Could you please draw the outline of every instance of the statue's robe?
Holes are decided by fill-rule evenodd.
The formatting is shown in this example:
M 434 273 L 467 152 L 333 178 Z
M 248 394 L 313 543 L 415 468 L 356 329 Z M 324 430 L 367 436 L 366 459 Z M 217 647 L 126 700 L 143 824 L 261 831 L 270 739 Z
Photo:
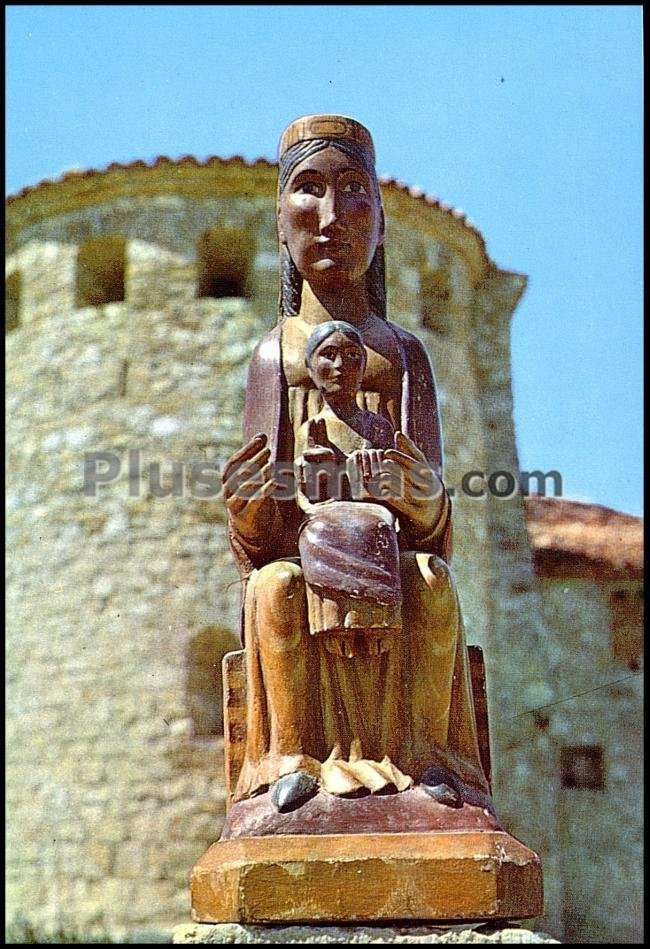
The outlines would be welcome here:
M 337 743 L 346 757 L 351 740 L 360 739 L 364 757 L 378 761 L 387 755 L 402 772 L 417 780 L 425 767 L 438 764 L 453 771 L 461 780 L 483 791 L 489 790 L 480 759 L 466 647 L 458 598 L 448 565 L 451 554 L 450 502 L 447 497 L 439 523 L 427 535 L 418 534 L 401 520 L 399 533 L 403 631 L 388 652 L 378 656 L 352 659 L 333 656 L 309 633 L 303 575 L 299 565 L 298 534 L 303 515 L 294 499 L 273 500 L 271 518 L 262 536 L 252 541 L 230 528 L 230 541 L 243 581 L 242 635 L 246 653 L 248 708 L 246 753 L 235 796 L 237 800 L 250 796 L 286 773 L 301 770 L 319 776 L 321 764 Z M 291 469 L 294 459 L 294 432 L 312 414 L 306 396 L 297 404 L 283 373 L 281 324 L 269 333 L 256 348 L 249 368 L 244 425 L 244 441 L 261 432 L 267 436 L 272 461 Z M 400 417 L 389 420 L 417 445 L 442 479 L 442 447 L 435 385 L 428 356 L 417 337 L 387 322 L 396 337 L 402 361 Z

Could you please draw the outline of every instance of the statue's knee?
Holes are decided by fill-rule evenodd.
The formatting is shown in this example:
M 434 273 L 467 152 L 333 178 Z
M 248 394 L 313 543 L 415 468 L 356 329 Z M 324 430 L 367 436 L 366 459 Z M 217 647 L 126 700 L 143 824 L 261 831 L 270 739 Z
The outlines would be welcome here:
M 287 561 L 278 561 L 265 566 L 259 572 L 256 585 L 258 592 L 269 602 L 292 602 L 302 591 L 304 586 L 303 573 L 300 565 Z
M 416 556 L 420 573 L 429 588 L 441 591 L 447 589 L 455 594 L 454 584 L 452 574 L 450 569 L 446 562 L 439 557 L 435 555 L 423 553 L 418 553 Z
M 302 570 L 298 564 L 283 561 L 270 564 L 261 569 L 256 579 L 256 596 L 258 608 L 258 615 L 262 620 L 258 627 L 258 634 L 261 639 L 276 648 L 284 649 L 296 645 L 302 636 L 303 619 L 305 600 L 305 590 Z

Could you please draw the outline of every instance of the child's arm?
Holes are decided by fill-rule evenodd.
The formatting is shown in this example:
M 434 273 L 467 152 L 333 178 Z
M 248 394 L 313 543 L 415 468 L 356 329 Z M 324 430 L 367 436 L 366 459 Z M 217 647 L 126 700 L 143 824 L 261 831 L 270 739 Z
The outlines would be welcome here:
M 313 419 L 306 422 L 300 427 L 296 440 L 296 451 L 295 466 L 297 486 L 297 501 L 300 508 L 307 513 L 312 509 L 312 503 L 327 501 L 329 478 L 334 475 L 337 463 L 335 452 L 328 441 L 325 419 Z

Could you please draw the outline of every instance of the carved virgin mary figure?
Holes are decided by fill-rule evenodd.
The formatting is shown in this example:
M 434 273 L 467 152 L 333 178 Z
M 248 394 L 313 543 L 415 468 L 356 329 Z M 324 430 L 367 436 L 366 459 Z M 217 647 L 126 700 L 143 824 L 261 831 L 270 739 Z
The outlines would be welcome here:
M 289 125 L 280 142 L 277 214 L 281 269 L 279 322 L 256 347 L 248 377 L 243 445 L 224 469 L 224 489 L 232 548 L 243 580 L 243 630 L 248 698 L 246 751 L 234 798 L 240 802 L 269 791 L 278 811 L 295 810 L 320 791 L 349 799 L 421 786 L 440 803 L 458 808 L 467 790 L 488 796 L 488 783 L 481 764 L 462 620 L 451 571 L 451 504 L 443 484 L 440 424 L 434 380 L 427 353 L 418 339 L 387 319 L 384 262 L 384 219 L 371 134 L 349 118 L 327 115 L 301 118 Z M 358 538 L 380 536 L 381 518 L 366 516 L 371 505 L 349 502 L 338 519 L 333 506 L 312 543 L 304 542 L 309 524 L 297 498 L 278 488 L 278 470 L 288 471 L 298 458 L 299 433 L 323 410 L 323 393 L 313 382 L 306 360 L 307 345 L 317 327 L 332 320 L 352 326 L 365 351 L 356 401 L 365 418 L 383 416 L 394 434 L 393 445 L 370 457 L 380 473 L 398 474 L 401 490 L 382 498 L 381 509 L 395 526 L 395 598 L 378 595 L 375 580 L 383 568 Z

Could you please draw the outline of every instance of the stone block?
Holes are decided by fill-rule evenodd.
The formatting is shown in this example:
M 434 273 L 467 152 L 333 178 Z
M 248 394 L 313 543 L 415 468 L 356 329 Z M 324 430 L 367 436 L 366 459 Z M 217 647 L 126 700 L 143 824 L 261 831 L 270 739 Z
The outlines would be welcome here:
M 484 926 L 454 926 L 445 928 L 417 925 L 388 927 L 382 926 L 248 926 L 231 923 L 213 925 L 189 923 L 174 927 L 171 941 L 175 944 L 222 943 L 251 944 L 255 943 L 274 944 L 336 944 L 411 944 L 460 943 L 506 944 L 558 943 L 552 936 L 509 925 L 499 930 Z

